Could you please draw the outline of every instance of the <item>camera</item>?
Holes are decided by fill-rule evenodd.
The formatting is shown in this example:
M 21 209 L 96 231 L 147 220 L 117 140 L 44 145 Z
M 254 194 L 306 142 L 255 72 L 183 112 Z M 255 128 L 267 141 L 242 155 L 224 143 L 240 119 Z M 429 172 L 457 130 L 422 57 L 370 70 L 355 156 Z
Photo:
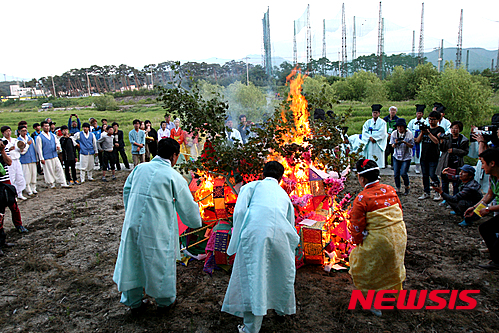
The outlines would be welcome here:
M 430 129 L 430 126 L 425 123 L 426 122 L 421 121 L 417 121 L 416 123 L 415 121 L 415 125 L 419 125 L 419 130 L 424 131 L 426 131 Z
M 6 147 L 9 143 L 9 141 L 5 139 L 2 139 L 2 142 Z
M 498 114 L 494 114 L 491 119 L 492 125 L 479 126 L 475 130 L 471 132 L 471 137 L 470 142 L 476 142 L 476 139 L 472 138 L 474 133 L 478 133 L 482 135 L 486 143 L 491 142 L 496 146 L 499 145 L 499 139 L 497 133 L 498 128 L 499 130 L 499 112 Z

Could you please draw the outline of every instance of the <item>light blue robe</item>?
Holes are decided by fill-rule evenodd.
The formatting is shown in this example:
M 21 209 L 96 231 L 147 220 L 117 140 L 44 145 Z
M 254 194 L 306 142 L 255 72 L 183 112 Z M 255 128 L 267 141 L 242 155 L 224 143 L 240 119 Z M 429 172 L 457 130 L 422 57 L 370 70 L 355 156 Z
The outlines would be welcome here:
M 113 278 L 120 292 L 131 290 L 135 288 L 144 287 L 146 294 L 155 298 L 168 298 L 176 296 L 176 260 L 180 258 L 179 235 L 178 231 L 177 212 L 184 224 L 192 228 L 201 227 L 202 223 L 198 206 L 194 201 L 185 179 L 175 170 L 171 166 L 170 161 L 156 156 L 151 162 L 138 165 L 127 178 L 123 191 L 125 211 L 125 216 L 118 255 Z
M 385 168 L 385 157 L 384 153 L 386 149 L 387 143 L 387 128 L 386 123 L 382 118 L 378 118 L 375 123 L 373 119 L 367 120 L 363 126 L 362 137 L 362 143 L 365 143 L 364 150 L 364 157 L 368 159 L 375 160 L 377 164 L 380 168 Z M 372 137 L 377 141 L 373 144 L 368 138 Z
M 420 132 L 420 125 L 415 123 L 418 122 L 417 118 L 413 118 L 409 123 L 407 127 L 414 135 L 414 139 L 415 139 L 419 136 Z M 412 161 L 416 164 L 420 164 L 421 149 L 422 149 L 421 143 L 414 143 Z M 421 118 L 419 121 L 424 124 L 428 125 L 427 121 L 425 119 Z M 417 154 L 417 149 L 419 150 Z
M 361 137 L 363 136 L 360 134 L 353 134 L 348 137 L 349 145 L 350 143 L 351 152 L 356 153 L 359 149 L 361 145 L 362 144 L 363 144 Z
M 294 226 L 294 208 L 287 194 L 279 185 L 275 179 L 268 177 L 261 181 L 254 181 L 242 187 L 236 203 L 233 217 L 234 227 L 227 253 L 231 255 L 236 253 L 235 260 L 229 284 L 222 307 L 223 311 L 243 318 L 243 312 L 250 312 L 257 317 L 266 315 L 268 309 L 273 309 L 283 314 L 292 314 L 296 313 L 294 286 L 296 270 L 295 265 L 295 250 L 299 242 L 299 237 Z

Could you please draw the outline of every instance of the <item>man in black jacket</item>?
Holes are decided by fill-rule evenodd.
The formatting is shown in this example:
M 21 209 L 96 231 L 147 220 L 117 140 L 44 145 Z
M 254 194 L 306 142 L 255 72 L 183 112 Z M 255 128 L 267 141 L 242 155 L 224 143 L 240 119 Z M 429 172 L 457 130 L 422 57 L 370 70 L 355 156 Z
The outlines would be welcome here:
M 112 122 L 112 126 L 114 130 L 114 150 L 116 165 L 116 170 L 121 170 L 121 167 L 118 154 L 120 154 L 124 164 L 127 169 L 130 169 L 130 167 L 124 147 L 125 147 L 125 145 L 123 137 L 123 131 L 119 130 L 119 124 L 116 122 Z
M 452 196 L 442 191 L 441 187 L 434 187 L 434 189 L 438 194 L 439 192 L 456 214 L 462 217 L 468 208 L 472 207 L 480 201 L 483 196 L 480 190 L 482 186 L 474 179 L 475 173 L 475 169 L 471 166 L 466 164 L 462 166 L 459 175 L 452 176 L 460 179 L 462 183 L 459 187 L 459 192 L 455 195 Z M 478 220 L 480 216 L 474 214 L 469 217 L 465 217 L 463 221 L 458 225 L 463 226 L 470 226 L 472 222 Z M 442 174 L 446 175 L 448 167 L 442 171 Z
M 62 157 L 65 169 L 65 175 L 69 185 L 77 184 L 80 185 L 76 177 L 76 164 L 77 160 L 76 153 L 76 147 L 70 135 L 68 126 L 64 125 L 61 128 L 63 136 L 60 138 L 60 142 L 62 151 Z M 70 167 L 71 169 L 71 175 L 70 172 Z

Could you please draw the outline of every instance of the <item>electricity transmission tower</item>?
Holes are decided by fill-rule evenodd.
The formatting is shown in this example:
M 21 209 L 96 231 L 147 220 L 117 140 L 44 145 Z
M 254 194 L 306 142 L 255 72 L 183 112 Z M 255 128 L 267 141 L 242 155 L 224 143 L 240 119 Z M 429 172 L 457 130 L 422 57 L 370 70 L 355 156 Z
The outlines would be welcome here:
M 456 56 L 456 68 L 460 68 L 462 59 L 462 38 L 463 18 L 463 9 L 461 9 L 461 13 L 459 27 L 458 38 Z
M 344 2 L 342 5 L 342 49 L 341 60 L 342 64 L 341 69 L 341 76 L 343 77 L 347 77 L 348 75 L 347 60 L 347 47 L 346 26 L 345 13 Z
M 415 56 L 415 30 L 413 30 L 412 46 L 411 53 L 412 59 L 411 63 L 413 66 L 414 67 L 416 66 L 414 62 Z
M 307 5 L 307 67 L 310 62 L 312 57 L 311 36 L 310 14 L 310 5 Z
M 326 58 L 326 26 L 325 19 L 323 19 L 323 39 L 322 54 L 322 58 Z
M 356 30 L 355 15 L 353 18 L 353 28 L 352 45 L 352 61 L 355 60 L 356 56 Z
M 377 68 L 378 76 L 381 80 L 383 73 L 382 74 L 383 61 L 383 45 L 382 47 L 383 39 L 383 23 L 381 5 L 381 1 L 379 4 L 379 12 L 378 33 L 378 43 L 377 52 L 378 60 L 378 64 Z
M 293 62 L 296 67 L 297 64 L 297 53 L 296 36 L 296 21 L 294 21 L 294 29 L 293 46 Z
M 263 32 L 264 54 L 264 66 L 267 76 L 270 78 L 272 74 L 272 64 L 271 49 L 270 34 L 269 11 L 269 7 L 266 13 L 264 13 L 264 16 L 262 20 L 263 24 Z
M 422 3 L 421 20 L 420 34 L 419 41 L 418 60 L 418 64 L 422 64 L 424 60 L 424 3 Z

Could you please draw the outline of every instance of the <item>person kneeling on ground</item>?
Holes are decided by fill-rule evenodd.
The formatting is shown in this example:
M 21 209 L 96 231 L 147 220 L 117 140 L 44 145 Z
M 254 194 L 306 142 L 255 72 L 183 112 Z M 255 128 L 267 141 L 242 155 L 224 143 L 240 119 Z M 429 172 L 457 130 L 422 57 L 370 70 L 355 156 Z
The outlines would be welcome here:
M 180 252 L 177 213 L 183 224 L 193 228 L 199 228 L 202 224 L 198 204 L 194 201 L 186 180 L 172 167 L 176 164 L 180 151 L 180 145 L 174 139 L 168 138 L 160 141 L 158 145 L 158 155 L 148 163 L 143 163 L 136 166 L 126 180 L 123 192 L 125 215 L 120 244 L 113 280 L 122 294 L 120 302 L 132 308 L 132 314 L 140 314 L 145 309 L 145 305 L 142 301 L 144 290 L 147 295 L 154 297 L 158 306 L 158 311 L 165 312 L 172 308 L 176 298 L 176 261 L 180 259 Z
M 475 210 L 479 207 L 481 207 L 477 214 L 482 217 L 487 215 L 492 212 L 499 212 L 499 205 L 487 206 L 491 202 L 499 197 L 499 149 L 494 148 L 483 151 L 479 156 L 482 163 L 482 168 L 486 174 L 490 175 L 490 186 L 488 191 L 483 200 L 474 206 L 467 209 L 464 215 L 466 218 L 473 216 Z M 490 254 L 491 261 L 487 264 L 478 266 L 482 268 L 492 270 L 499 270 L 499 239 L 498 235 L 499 231 L 499 214 L 486 221 L 479 226 L 479 231 L 486 244 Z
M 460 174 L 452 177 L 455 178 L 459 177 L 462 182 L 456 195 L 451 195 L 442 191 L 442 187 L 432 187 L 436 192 L 441 194 L 443 198 L 450 206 L 453 210 L 450 214 L 456 214 L 463 217 L 467 209 L 477 204 L 483 197 L 480 190 L 481 186 L 474 178 L 475 174 L 475 170 L 472 166 L 465 164 L 461 169 Z M 470 226 L 472 222 L 478 220 L 479 216 L 475 214 L 464 219 L 459 225 L 462 226 Z M 443 176 L 447 176 L 448 167 L 442 171 Z M 453 179 L 451 180 L 455 181 L 457 180 Z
M 295 250 L 299 242 L 299 237 L 294 226 L 295 218 L 293 206 L 289 197 L 279 184 L 284 172 L 284 167 L 279 162 L 271 161 L 265 164 L 263 171 L 264 180 L 251 182 L 243 186 L 238 196 L 233 215 L 233 231 L 227 252 L 228 255 L 236 254 L 231 276 L 222 307 L 222 311 L 244 318 L 244 325 L 238 325 L 238 332 L 255 333 L 260 331 L 263 319 L 269 309 L 274 309 L 278 315 L 290 315 L 296 312 L 294 285 L 296 272 L 295 259 Z
M 358 180 L 363 189 L 353 201 L 350 220 L 347 227 L 353 238 L 353 242 L 357 245 L 350 254 L 350 272 L 354 284 L 366 297 L 369 290 L 402 290 L 402 284 L 406 277 L 404 262 L 407 239 L 406 227 L 403 218 L 402 205 L 394 189 L 390 186 L 379 182 L 379 167 L 375 161 L 367 159 L 360 159 L 356 164 Z M 372 307 L 371 312 L 381 317 L 381 311 Z

